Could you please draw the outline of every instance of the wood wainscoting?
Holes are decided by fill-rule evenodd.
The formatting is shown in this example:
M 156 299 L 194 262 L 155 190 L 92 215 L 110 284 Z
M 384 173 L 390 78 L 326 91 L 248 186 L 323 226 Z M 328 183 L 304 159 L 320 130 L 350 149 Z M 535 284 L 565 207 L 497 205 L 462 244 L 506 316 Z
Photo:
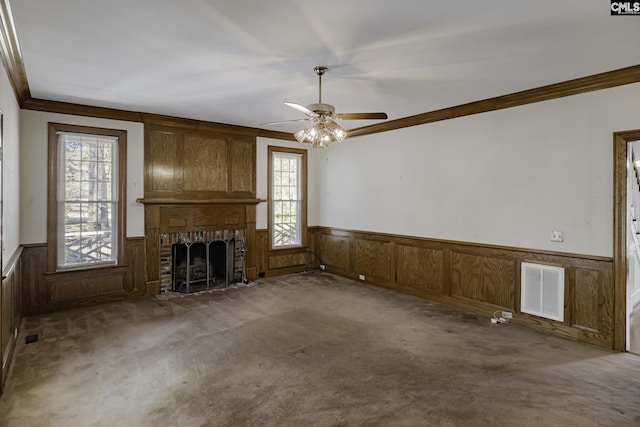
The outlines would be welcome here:
M 615 332 L 613 262 L 610 258 L 541 251 L 367 232 L 320 227 L 314 227 L 310 229 L 318 249 L 317 253 L 329 272 L 356 279 L 363 275 L 364 282 L 382 286 L 490 316 L 497 310 L 511 311 L 515 317 L 512 321 L 565 337 L 613 349 Z M 558 322 L 520 312 L 520 270 L 522 261 L 559 266 L 565 268 L 564 322 Z
M 319 269 L 320 259 L 317 249 L 317 241 L 318 231 L 317 227 L 308 228 L 307 236 L 308 242 L 304 246 L 281 249 L 270 249 L 269 245 L 268 230 L 264 229 L 257 230 L 255 235 L 256 246 L 255 250 L 256 254 L 255 259 L 258 277 L 270 277 Z
M 78 306 L 144 296 L 145 292 L 144 255 L 144 237 L 139 237 L 126 238 L 125 251 L 125 264 L 120 266 L 61 272 L 47 272 L 47 244 L 26 245 L 21 257 L 22 293 L 21 304 L 24 315 L 30 315 L 66 309 Z
M 12 256 L 2 272 L 2 279 L 0 295 L 0 359 L 1 363 L 0 370 L 0 394 L 4 388 L 13 354 L 22 318 L 22 309 L 20 304 L 21 296 L 21 260 L 22 248 L 20 247 Z

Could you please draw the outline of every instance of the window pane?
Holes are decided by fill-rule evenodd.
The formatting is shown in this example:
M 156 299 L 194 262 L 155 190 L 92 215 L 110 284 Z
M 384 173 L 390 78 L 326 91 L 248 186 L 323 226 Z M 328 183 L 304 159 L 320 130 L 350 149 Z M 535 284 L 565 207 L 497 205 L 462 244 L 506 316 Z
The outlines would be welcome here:
M 93 196 L 93 185 L 94 183 L 90 181 L 83 180 L 80 184 L 81 190 L 81 200 L 83 200 L 87 201 L 92 200 Z
M 82 148 L 82 144 L 78 142 L 74 142 L 70 141 L 65 145 L 67 146 L 66 155 L 67 160 L 79 162 L 81 159 Z
M 65 187 L 65 200 L 80 200 L 81 196 L 81 183 L 78 181 L 67 180 Z
M 83 138 L 82 145 L 82 161 L 92 161 L 96 160 L 97 155 L 96 144 L 94 141 L 90 142 L 86 140 L 89 138 Z
M 117 194 L 113 174 L 117 167 L 116 160 L 117 138 L 94 135 L 63 134 L 59 134 L 58 145 L 60 152 L 58 157 L 63 164 L 58 165 L 59 172 L 58 181 L 59 218 L 58 241 L 58 264 L 60 268 L 78 267 L 100 263 L 115 263 L 117 256 L 114 238 L 117 234 L 115 220 L 116 216 L 117 202 L 113 197 Z

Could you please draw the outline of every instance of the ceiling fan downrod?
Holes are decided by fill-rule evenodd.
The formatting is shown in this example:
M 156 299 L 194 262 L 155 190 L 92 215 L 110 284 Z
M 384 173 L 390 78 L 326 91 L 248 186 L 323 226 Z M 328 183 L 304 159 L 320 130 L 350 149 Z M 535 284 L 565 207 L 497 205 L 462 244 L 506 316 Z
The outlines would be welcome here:
M 321 99 L 322 91 L 322 75 L 329 69 L 325 66 L 316 66 L 315 68 L 314 66 L 314 71 L 319 77 L 319 99 L 318 103 L 322 105 L 322 97 Z

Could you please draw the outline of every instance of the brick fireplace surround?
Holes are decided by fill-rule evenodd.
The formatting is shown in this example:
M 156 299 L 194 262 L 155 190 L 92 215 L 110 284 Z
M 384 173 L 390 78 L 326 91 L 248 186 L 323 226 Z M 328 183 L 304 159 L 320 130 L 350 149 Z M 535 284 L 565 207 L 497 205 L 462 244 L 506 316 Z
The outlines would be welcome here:
M 173 199 L 138 199 L 138 203 L 143 203 L 145 207 L 145 246 L 146 294 L 151 296 L 161 294 L 161 234 L 199 232 L 210 232 L 230 230 L 244 230 L 247 251 L 244 259 L 247 279 L 254 281 L 257 277 L 255 252 L 256 242 L 256 205 L 264 200 L 257 199 L 234 199 L 193 201 Z
M 182 261 L 174 259 L 173 245 L 185 244 L 183 255 L 185 258 L 181 268 L 186 271 L 188 265 L 186 245 L 201 244 L 200 249 L 206 251 L 205 247 L 211 248 L 213 244 L 222 244 L 224 250 L 215 252 L 224 259 L 218 259 L 213 255 L 205 261 L 213 268 L 214 264 L 222 265 L 226 265 L 226 269 L 216 271 L 213 275 L 213 281 L 216 287 L 221 285 L 218 281 L 224 277 L 224 286 L 243 281 L 244 259 L 244 229 L 234 230 L 185 232 L 173 233 L 161 233 L 160 238 L 160 292 L 164 293 L 174 291 L 174 263 Z M 200 270 L 200 274 L 205 274 L 206 279 L 200 277 L 201 285 L 194 285 L 194 289 L 209 288 L 211 284 L 211 271 L 206 269 Z M 186 274 L 183 278 L 180 274 L 177 279 L 186 281 Z M 191 264 L 191 268 L 197 268 L 195 264 Z M 207 281 L 206 285 L 202 284 L 202 280 Z M 199 292 L 195 290 L 186 292 Z

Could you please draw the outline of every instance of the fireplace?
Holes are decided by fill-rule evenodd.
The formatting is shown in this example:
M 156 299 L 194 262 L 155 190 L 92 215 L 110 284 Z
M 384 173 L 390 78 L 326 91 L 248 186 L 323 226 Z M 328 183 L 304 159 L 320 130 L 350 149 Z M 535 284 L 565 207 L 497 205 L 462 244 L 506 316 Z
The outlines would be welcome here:
M 244 230 L 221 230 L 217 231 L 206 231 L 167 233 L 160 234 L 160 293 L 168 292 L 191 293 L 224 288 L 234 283 L 246 280 L 245 267 L 245 257 L 246 247 Z
M 173 243 L 172 248 L 172 283 L 171 290 L 175 292 L 188 293 L 226 287 L 231 283 L 233 278 L 234 240 L 216 240 L 208 242 L 199 241 L 195 242 Z
M 262 200 L 252 199 L 195 201 L 164 199 L 141 199 L 140 202 L 145 204 L 145 255 L 146 291 L 147 295 L 157 295 L 173 291 L 189 293 L 226 286 L 238 282 L 252 280 L 257 277 L 255 262 L 255 230 L 256 204 Z M 174 251 L 176 256 L 183 258 L 185 264 L 192 263 L 188 281 L 186 280 L 187 270 L 178 262 L 174 265 Z M 178 273 L 178 279 L 174 281 L 174 272 Z

